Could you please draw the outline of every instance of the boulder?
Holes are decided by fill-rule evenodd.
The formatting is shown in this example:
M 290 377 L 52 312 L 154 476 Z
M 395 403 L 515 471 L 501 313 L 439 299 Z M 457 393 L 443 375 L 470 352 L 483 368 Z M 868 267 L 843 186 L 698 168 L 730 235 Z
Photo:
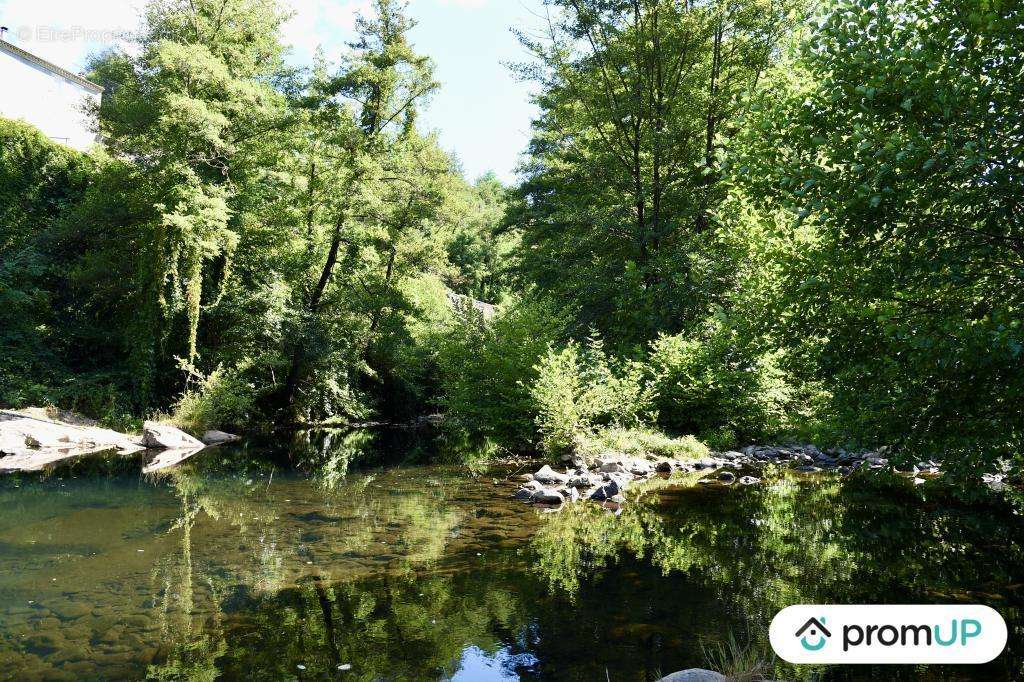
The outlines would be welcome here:
M 542 489 L 533 493 L 532 498 L 532 502 L 543 504 L 559 505 L 564 502 L 564 498 L 561 493 L 553 489 Z
M 670 473 L 672 470 L 672 466 L 671 462 L 664 460 L 657 462 L 655 470 L 660 473 Z
M 600 471 L 606 473 L 617 473 L 626 471 L 625 467 L 619 462 L 609 462 L 604 464 L 600 467 Z
M 591 500 L 602 501 L 607 500 L 620 493 L 621 488 L 615 480 L 609 480 L 599 487 L 589 496 Z
M 658 682 L 726 682 L 728 678 L 720 673 L 704 669 L 689 669 L 681 671 L 675 672 L 661 678 Z
M 568 481 L 568 476 L 554 471 L 549 465 L 545 465 L 533 475 L 534 479 L 546 484 L 562 484 Z
M 202 443 L 209 446 L 221 445 L 241 440 L 240 436 L 217 430 L 208 430 L 203 435 L 201 439 Z
M 143 428 L 143 444 L 150 448 L 169 449 L 192 449 L 204 447 L 202 442 L 174 426 L 168 424 L 150 421 L 145 421 Z
M 518 491 L 512 496 L 516 499 L 522 501 L 531 501 L 535 491 L 525 487 L 518 489 Z
M 29 409 L 22 411 L 0 410 L 0 471 L 38 471 L 63 460 L 106 452 L 129 454 L 143 450 L 141 442 L 132 436 L 95 426 L 90 422 L 67 413 L 60 414 L 60 419 L 50 418 L 45 410 Z
M 718 474 L 718 480 L 725 482 L 732 482 L 736 480 L 736 476 L 734 473 L 727 471 L 723 471 Z
M 739 479 L 739 483 L 742 485 L 752 485 L 760 482 L 761 479 L 751 476 L 744 476 Z

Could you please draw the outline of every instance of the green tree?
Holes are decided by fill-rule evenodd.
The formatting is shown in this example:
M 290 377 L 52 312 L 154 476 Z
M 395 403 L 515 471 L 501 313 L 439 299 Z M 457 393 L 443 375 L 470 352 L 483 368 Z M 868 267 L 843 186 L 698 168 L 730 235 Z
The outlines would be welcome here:
M 758 88 L 762 73 L 772 63 L 777 44 L 796 19 L 799 2 L 763 0 L 682 3 L 675 0 L 607 1 L 549 0 L 553 12 L 546 38 L 520 37 L 539 64 L 521 68 L 524 75 L 541 83 L 540 108 L 515 218 L 524 231 L 524 268 L 529 279 L 575 314 L 583 331 L 594 324 L 612 344 L 647 342 L 660 331 L 676 332 L 703 314 L 717 283 L 705 281 L 695 255 L 711 226 L 711 213 L 721 202 L 719 151 L 724 141 L 733 134 L 747 95 Z
M 110 53 L 92 64 L 93 76 L 108 87 L 98 111 L 100 131 L 112 156 L 130 162 L 137 182 L 112 196 L 110 204 L 131 192 L 142 209 L 131 218 L 137 264 L 129 285 L 139 293 L 133 328 L 135 364 L 150 369 L 176 355 L 191 364 L 198 355 L 201 310 L 215 302 L 230 272 L 231 258 L 238 244 L 235 176 L 239 157 L 284 117 L 283 98 L 270 83 L 282 70 L 278 30 L 285 16 L 273 0 L 153 0 L 146 6 L 137 54 Z M 102 222 L 106 209 L 90 214 Z
M 1020 208 L 1022 118 L 1019 105 L 1024 48 L 1020 5 L 983 0 L 951 3 L 893 0 L 872 4 L 842 1 L 830 7 L 799 59 L 806 76 L 764 98 L 737 166 L 749 194 L 792 211 L 802 247 L 788 264 L 780 309 L 787 334 L 810 345 L 819 376 L 834 392 L 830 415 L 839 433 L 863 441 L 899 444 L 913 454 L 945 454 L 966 470 L 984 459 L 1019 452 L 1024 424 L 1019 408 L 1024 382 L 1021 321 L 1024 263 L 1024 230 Z

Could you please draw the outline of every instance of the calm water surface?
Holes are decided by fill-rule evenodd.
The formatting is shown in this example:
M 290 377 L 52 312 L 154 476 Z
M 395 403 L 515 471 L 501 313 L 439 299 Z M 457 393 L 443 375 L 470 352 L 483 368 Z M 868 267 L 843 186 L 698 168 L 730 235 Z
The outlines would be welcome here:
M 828 476 L 811 479 L 769 474 L 765 486 L 711 488 L 683 480 L 658 482 L 632 500 L 618 516 L 589 504 L 549 514 L 509 500 L 516 486 L 508 469 L 491 469 L 470 476 L 465 468 L 400 466 L 345 473 L 351 447 L 306 474 L 244 449 L 210 450 L 161 475 L 142 477 L 135 461 L 90 462 L 36 476 L 0 478 L 0 679 L 57 679 L 652 680 L 667 672 L 705 664 L 705 650 L 730 636 L 764 645 L 768 622 L 781 607 L 795 603 L 986 603 L 1000 611 L 1010 626 L 1009 649 L 989 667 L 804 669 L 777 664 L 776 679 L 1014 680 L 1023 675 L 1024 522 L 1006 506 L 967 508 L 938 503 L 900 487 L 883 494 Z

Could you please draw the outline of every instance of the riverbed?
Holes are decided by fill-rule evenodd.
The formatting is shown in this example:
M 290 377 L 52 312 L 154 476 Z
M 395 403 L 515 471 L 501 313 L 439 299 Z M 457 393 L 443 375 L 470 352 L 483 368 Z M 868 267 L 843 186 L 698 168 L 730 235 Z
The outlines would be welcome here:
M 984 667 L 855 667 L 808 669 L 777 663 L 776 679 L 1019 680 L 1024 663 L 1019 634 L 1024 626 L 1024 521 L 1001 503 L 968 507 L 924 497 L 910 483 L 881 490 L 831 474 L 767 473 L 758 486 L 695 485 L 692 476 L 654 481 L 634 491 L 618 513 L 584 502 L 553 513 L 512 500 L 520 468 L 352 464 L 360 460 L 358 448 L 345 446 L 316 467 L 301 467 L 286 453 L 239 447 L 209 450 L 173 469 L 145 476 L 128 457 L 0 478 L 0 678 L 51 679 L 630 680 L 647 681 L 676 670 L 707 665 L 707 652 L 730 638 L 764 648 L 768 623 L 779 609 L 793 603 L 985 603 L 999 610 L 1011 629 L 1007 652 Z

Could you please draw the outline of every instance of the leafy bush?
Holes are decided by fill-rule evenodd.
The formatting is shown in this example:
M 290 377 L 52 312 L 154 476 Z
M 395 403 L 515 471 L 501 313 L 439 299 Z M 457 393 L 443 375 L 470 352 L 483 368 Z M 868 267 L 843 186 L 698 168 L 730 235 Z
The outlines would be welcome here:
M 255 400 L 255 389 L 251 384 L 245 381 L 241 370 L 219 367 L 208 375 L 201 378 L 197 388 L 188 390 L 182 395 L 174 406 L 171 421 L 181 429 L 198 436 L 208 430 L 244 424 L 248 422 Z
M 734 446 L 737 439 L 764 438 L 778 433 L 788 425 L 787 417 L 796 393 L 783 368 L 781 351 L 758 352 L 750 345 L 745 345 L 737 333 L 718 320 L 713 320 L 699 337 L 662 336 L 654 343 L 649 365 L 653 378 L 660 425 L 675 432 L 705 433 L 718 446 Z
M 528 450 L 535 442 L 536 428 L 535 422 L 536 408 L 530 389 L 537 377 L 537 362 L 561 333 L 562 321 L 548 306 L 527 300 L 503 306 L 491 321 L 486 321 L 473 310 L 459 310 L 452 324 L 438 333 L 436 359 L 439 371 L 440 405 L 446 412 L 446 429 L 449 442 L 457 442 L 467 448 L 480 448 L 488 443 L 519 451 Z
M 593 340 L 585 347 L 573 341 L 559 351 L 550 348 L 537 366 L 538 377 L 530 392 L 537 406 L 537 420 L 541 448 L 550 455 L 580 449 L 579 439 L 600 426 L 638 426 L 650 416 L 653 394 L 650 385 L 644 381 L 644 367 L 637 362 L 618 362 L 607 358 L 600 340 Z

